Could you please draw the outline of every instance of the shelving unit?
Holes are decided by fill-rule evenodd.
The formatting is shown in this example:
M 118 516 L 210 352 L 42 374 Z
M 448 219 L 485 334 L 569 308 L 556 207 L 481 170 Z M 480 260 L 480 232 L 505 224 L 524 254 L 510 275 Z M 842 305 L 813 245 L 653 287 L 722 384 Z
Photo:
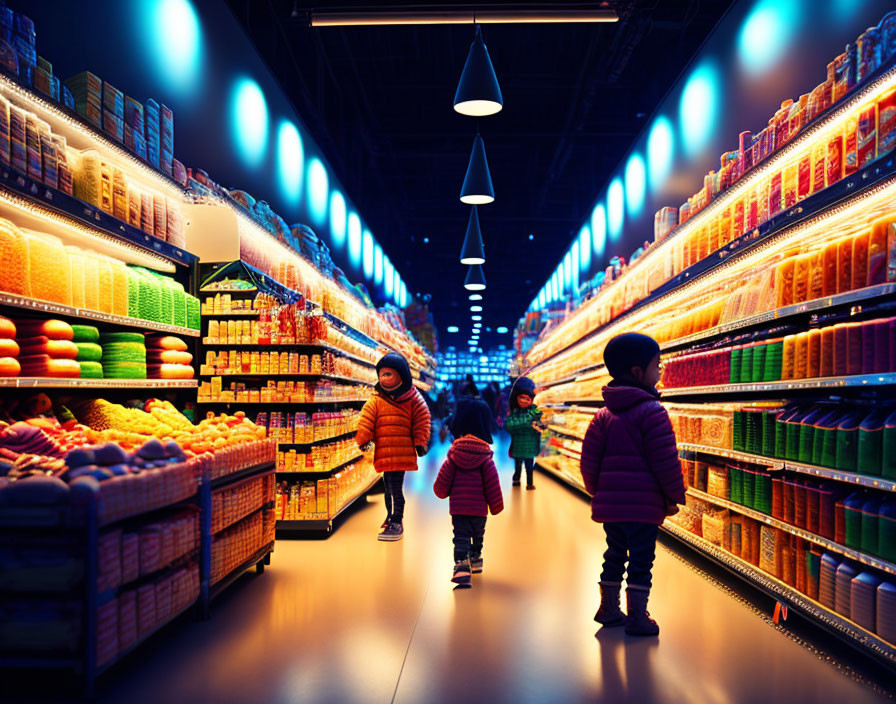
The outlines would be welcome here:
M 380 476 L 376 475 L 363 485 L 361 489 L 344 502 L 332 515 L 324 519 L 278 520 L 277 525 L 277 537 L 299 537 L 311 535 L 330 534 L 334 530 L 337 520 L 355 505 L 358 500 L 364 496 L 380 481 Z
M 129 379 L 50 378 L 45 377 L 0 377 L 0 387 L 11 388 L 68 388 L 101 389 L 194 389 L 199 385 L 196 380 Z

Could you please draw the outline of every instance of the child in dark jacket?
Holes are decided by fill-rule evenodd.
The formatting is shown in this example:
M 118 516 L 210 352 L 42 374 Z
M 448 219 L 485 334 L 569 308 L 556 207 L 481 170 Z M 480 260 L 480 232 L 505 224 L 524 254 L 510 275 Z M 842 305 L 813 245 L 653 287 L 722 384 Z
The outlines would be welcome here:
M 434 492 L 440 499 L 449 498 L 449 506 L 454 532 L 454 566 L 452 582 L 462 586 L 471 586 L 471 573 L 481 573 L 483 569 L 482 551 L 486 521 L 489 513 L 496 515 L 503 510 L 503 498 L 497 471 L 489 444 L 477 436 L 485 433 L 463 435 L 454 441 L 434 483 Z M 472 427 L 476 424 L 464 419 L 466 426 Z
M 515 462 L 513 481 L 514 486 L 520 485 L 522 468 L 525 464 L 527 479 L 527 490 L 534 490 L 534 458 L 540 453 L 542 411 L 534 405 L 535 387 L 534 382 L 523 375 L 516 380 L 510 393 L 509 403 L 510 411 L 505 422 L 505 428 L 511 436 L 510 456 Z
M 685 491 L 674 432 L 668 414 L 660 403 L 656 385 L 660 378 L 660 347 L 651 337 L 635 333 L 626 333 L 611 339 L 604 350 L 604 361 L 613 380 L 603 390 L 605 405 L 593 418 L 583 441 L 580 467 L 585 486 L 592 499 L 592 520 L 603 523 L 608 542 L 600 581 L 601 603 L 594 620 L 606 626 L 624 626 L 628 635 L 658 636 L 659 628 L 646 609 L 652 581 L 651 574 L 659 525 L 685 501 Z M 620 610 L 619 597 L 627 561 L 627 615 Z

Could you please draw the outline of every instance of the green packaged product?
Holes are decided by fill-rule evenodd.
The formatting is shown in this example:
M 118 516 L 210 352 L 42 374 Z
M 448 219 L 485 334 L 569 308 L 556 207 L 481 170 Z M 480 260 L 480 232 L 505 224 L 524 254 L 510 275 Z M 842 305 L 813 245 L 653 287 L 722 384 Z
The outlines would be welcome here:
M 786 423 L 786 441 L 785 458 L 795 462 L 799 461 L 799 444 L 801 432 L 801 424 L 804 418 L 814 410 L 815 406 L 807 408 L 801 408 L 789 417 Z
M 131 267 L 127 267 L 127 273 L 128 295 L 128 313 L 131 318 L 140 318 L 141 311 L 140 306 L 141 275 Z
M 858 435 L 858 428 L 867 413 L 863 411 L 852 410 L 848 413 L 837 429 L 836 456 L 836 468 L 843 471 L 855 472 L 857 465 Z
M 752 368 L 750 378 L 750 382 L 762 382 L 764 379 L 765 356 L 768 345 L 764 343 L 753 348 L 752 359 Z
M 81 378 L 100 379 L 104 378 L 104 372 L 102 364 L 100 362 L 92 361 L 79 361 L 80 373 Z
M 771 478 L 769 474 L 762 472 L 756 472 L 754 475 L 754 496 L 752 506 L 755 510 L 762 512 L 766 514 L 771 514 L 773 493 Z
M 745 468 L 742 469 L 743 487 L 743 505 L 754 509 L 756 472 Z
M 879 513 L 881 506 L 881 498 L 871 496 L 862 506 L 861 549 L 864 552 L 871 555 L 879 555 Z
M 739 383 L 740 379 L 741 362 L 743 351 L 743 346 L 736 346 L 731 350 L 730 365 L 730 370 L 729 379 L 730 383 Z
M 743 504 L 743 474 L 739 466 L 733 463 L 728 465 L 729 473 L 729 500 L 739 504 Z
M 779 411 L 766 409 L 762 411 L 762 440 L 761 455 L 768 457 L 775 457 L 776 428 L 776 418 Z
M 880 557 L 892 563 L 896 563 L 896 500 L 888 499 L 882 503 L 879 512 L 878 535 L 878 548 Z
M 790 419 L 799 412 L 799 406 L 792 406 L 784 409 L 776 415 L 775 424 L 775 451 L 773 456 L 780 459 L 786 459 L 786 439 L 788 423 Z
M 98 328 L 92 326 L 72 324 L 73 336 L 72 341 L 76 343 L 95 343 L 99 341 L 100 335 Z
M 843 419 L 844 411 L 835 408 L 817 422 L 814 433 L 813 456 L 812 464 L 824 467 L 832 468 L 836 467 L 836 444 L 837 428 Z
M 145 344 L 145 338 L 142 333 L 120 332 L 114 333 L 103 333 L 100 337 L 102 344 L 105 345 L 112 343 L 134 343 Z
M 201 308 L 199 299 L 189 294 L 185 294 L 186 301 L 187 323 L 187 327 L 194 330 L 201 330 L 201 316 L 200 314 Z
M 747 345 L 742 349 L 740 362 L 738 379 L 739 383 L 749 383 L 752 381 L 753 357 L 753 353 L 756 348 L 756 345 Z
M 76 359 L 79 362 L 97 362 L 101 360 L 103 352 L 102 346 L 92 342 L 76 342 L 75 344 L 78 349 L 78 353 Z M 82 373 L 83 371 L 83 364 L 82 366 Z
M 893 411 L 886 419 L 884 426 L 882 441 L 882 476 L 891 481 L 896 480 L 896 411 Z
M 877 409 L 867 416 L 859 426 L 858 436 L 856 472 L 871 476 L 881 476 L 882 470 L 882 459 L 884 428 L 889 411 L 885 409 Z
M 762 436 L 762 418 L 760 409 L 751 408 L 744 411 L 744 426 L 745 434 L 744 451 L 753 454 L 758 454 L 761 452 Z
M 866 499 L 864 495 L 858 492 L 853 492 L 843 502 L 844 508 L 845 544 L 848 547 L 860 550 L 862 546 L 862 508 Z
M 745 411 L 738 409 L 733 412 L 732 421 L 732 448 L 737 451 L 745 452 Z
M 762 381 L 777 381 L 781 379 L 783 359 L 783 340 L 770 341 L 765 346 L 764 357 L 763 374 Z

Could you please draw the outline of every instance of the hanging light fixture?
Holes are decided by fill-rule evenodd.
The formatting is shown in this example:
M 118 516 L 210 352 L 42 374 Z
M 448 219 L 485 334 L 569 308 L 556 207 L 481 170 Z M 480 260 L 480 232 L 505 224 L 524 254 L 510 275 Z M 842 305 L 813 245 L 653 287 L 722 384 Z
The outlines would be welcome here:
M 486 156 L 484 142 L 479 134 L 477 133 L 460 195 L 460 201 L 470 205 L 489 204 L 495 200 L 495 196 Z
M 470 294 L 469 296 L 469 300 L 472 301 L 478 301 L 483 300 L 483 296 L 480 294 Z
M 483 270 L 481 265 L 475 265 L 470 267 L 466 276 L 464 286 L 467 290 L 476 291 L 486 289 L 486 282 Z
M 503 99 L 491 60 L 483 40 L 480 26 L 477 24 L 474 38 L 459 82 L 454 100 L 454 109 L 460 114 L 477 117 L 492 115 L 500 111 L 503 106 Z
M 463 245 L 460 259 L 460 263 L 466 265 L 482 265 L 485 261 L 484 250 L 478 217 L 477 206 L 474 205 L 471 209 L 471 213 Z

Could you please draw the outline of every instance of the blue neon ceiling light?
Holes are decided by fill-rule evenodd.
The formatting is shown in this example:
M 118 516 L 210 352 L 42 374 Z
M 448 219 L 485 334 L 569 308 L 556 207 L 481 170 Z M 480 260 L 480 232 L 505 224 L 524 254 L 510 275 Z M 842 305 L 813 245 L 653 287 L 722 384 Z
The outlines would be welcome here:
M 789 46 L 793 33 L 800 24 L 801 0 L 762 0 L 755 5 L 742 26 L 737 41 L 739 59 L 748 74 L 756 76 L 764 74 L 777 65 Z M 859 4 L 852 0 L 852 5 Z
M 312 220 L 319 225 L 324 223 L 326 218 L 329 194 L 329 182 L 326 168 L 320 159 L 315 158 L 310 161 L 308 168 L 308 204 Z
M 681 94 L 679 105 L 679 123 L 684 149 L 688 156 L 693 157 L 699 154 L 707 145 L 719 116 L 722 86 L 719 71 L 714 62 L 706 61 L 695 69 L 690 76 Z
M 347 232 L 347 215 L 345 198 L 339 190 L 334 190 L 331 195 L 330 200 L 329 212 L 331 239 L 334 246 L 340 248 L 345 244 Z
M 348 238 L 349 260 L 354 267 L 360 267 L 362 256 L 362 229 L 360 219 L 356 212 L 351 212 L 348 217 Z
M 644 161 L 641 155 L 636 152 L 631 155 L 625 167 L 625 196 L 627 212 L 630 217 L 637 217 L 642 210 L 644 205 L 646 189 L 646 171 Z
M 268 138 L 269 121 L 267 103 L 260 86 L 252 78 L 244 77 L 235 82 L 232 96 L 231 119 L 231 131 L 239 152 L 246 164 L 252 168 L 259 166 L 264 159 Z
M 651 187 L 656 189 L 664 183 L 671 170 L 674 153 L 674 139 L 672 125 L 667 117 L 661 115 L 654 123 L 648 135 L 647 144 L 648 174 Z
M 378 285 L 382 284 L 384 272 L 384 255 L 381 246 L 377 243 L 374 247 L 374 284 Z
M 384 257 L 384 291 L 386 296 L 390 298 L 393 294 L 394 288 L 394 277 L 395 271 L 393 266 L 388 257 Z
M 585 224 L 580 231 L 577 242 L 579 253 L 579 263 L 582 271 L 587 271 L 591 265 L 591 231 L 589 226 Z
M 571 268 L 572 284 L 571 288 L 574 293 L 577 292 L 579 285 L 579 249 L 578 242 L 574 242 L 570 254 L 566 255 L 571 257 Z
M 371 279 L 374 274 L 374 240 L 371 232 L 365 229 L 363 233 L 362 250 L 363 271 L 364 275 L 367 279 Z
M 145 0 L 134 5 L 138 10 L 138 26 L 145 27 L 150 31 L 140 32 L 147 50 L 165 83 L 166 87 L 185 95 L 195 88 L 200 75 L 203 58 L 202 30 L 197 12 L 189 0 Z
M 607 200 L 607 216 L 608 232 L 611 240 L 617 240 L 622 231 L 624 220 L 624 190 L 622 182 L 620 178 L 617 177 L 612 180 L 608 189 Z
M 596 205 L 592 213 L 591 218 L 592 247 L 594 256 L 598 258 L 602 257 L 605 253 L 607 234 L 607 219 L 605 206 L 601 203 Z
M 448 326 L 447 328 L 447 332 L 452 334 L 460 332 L 459 331 L 459 327 L 457 326 Z
M 304 168 L 304 151 L 301 137 L 297 128 L 292 122 L 285 120 L 280 123 L 277 140 L 278 144 L 277 148 L 278 158 L 277 166 L 280 190 L 285 199 L 292 205 L 296 205 L 300 202 Z

